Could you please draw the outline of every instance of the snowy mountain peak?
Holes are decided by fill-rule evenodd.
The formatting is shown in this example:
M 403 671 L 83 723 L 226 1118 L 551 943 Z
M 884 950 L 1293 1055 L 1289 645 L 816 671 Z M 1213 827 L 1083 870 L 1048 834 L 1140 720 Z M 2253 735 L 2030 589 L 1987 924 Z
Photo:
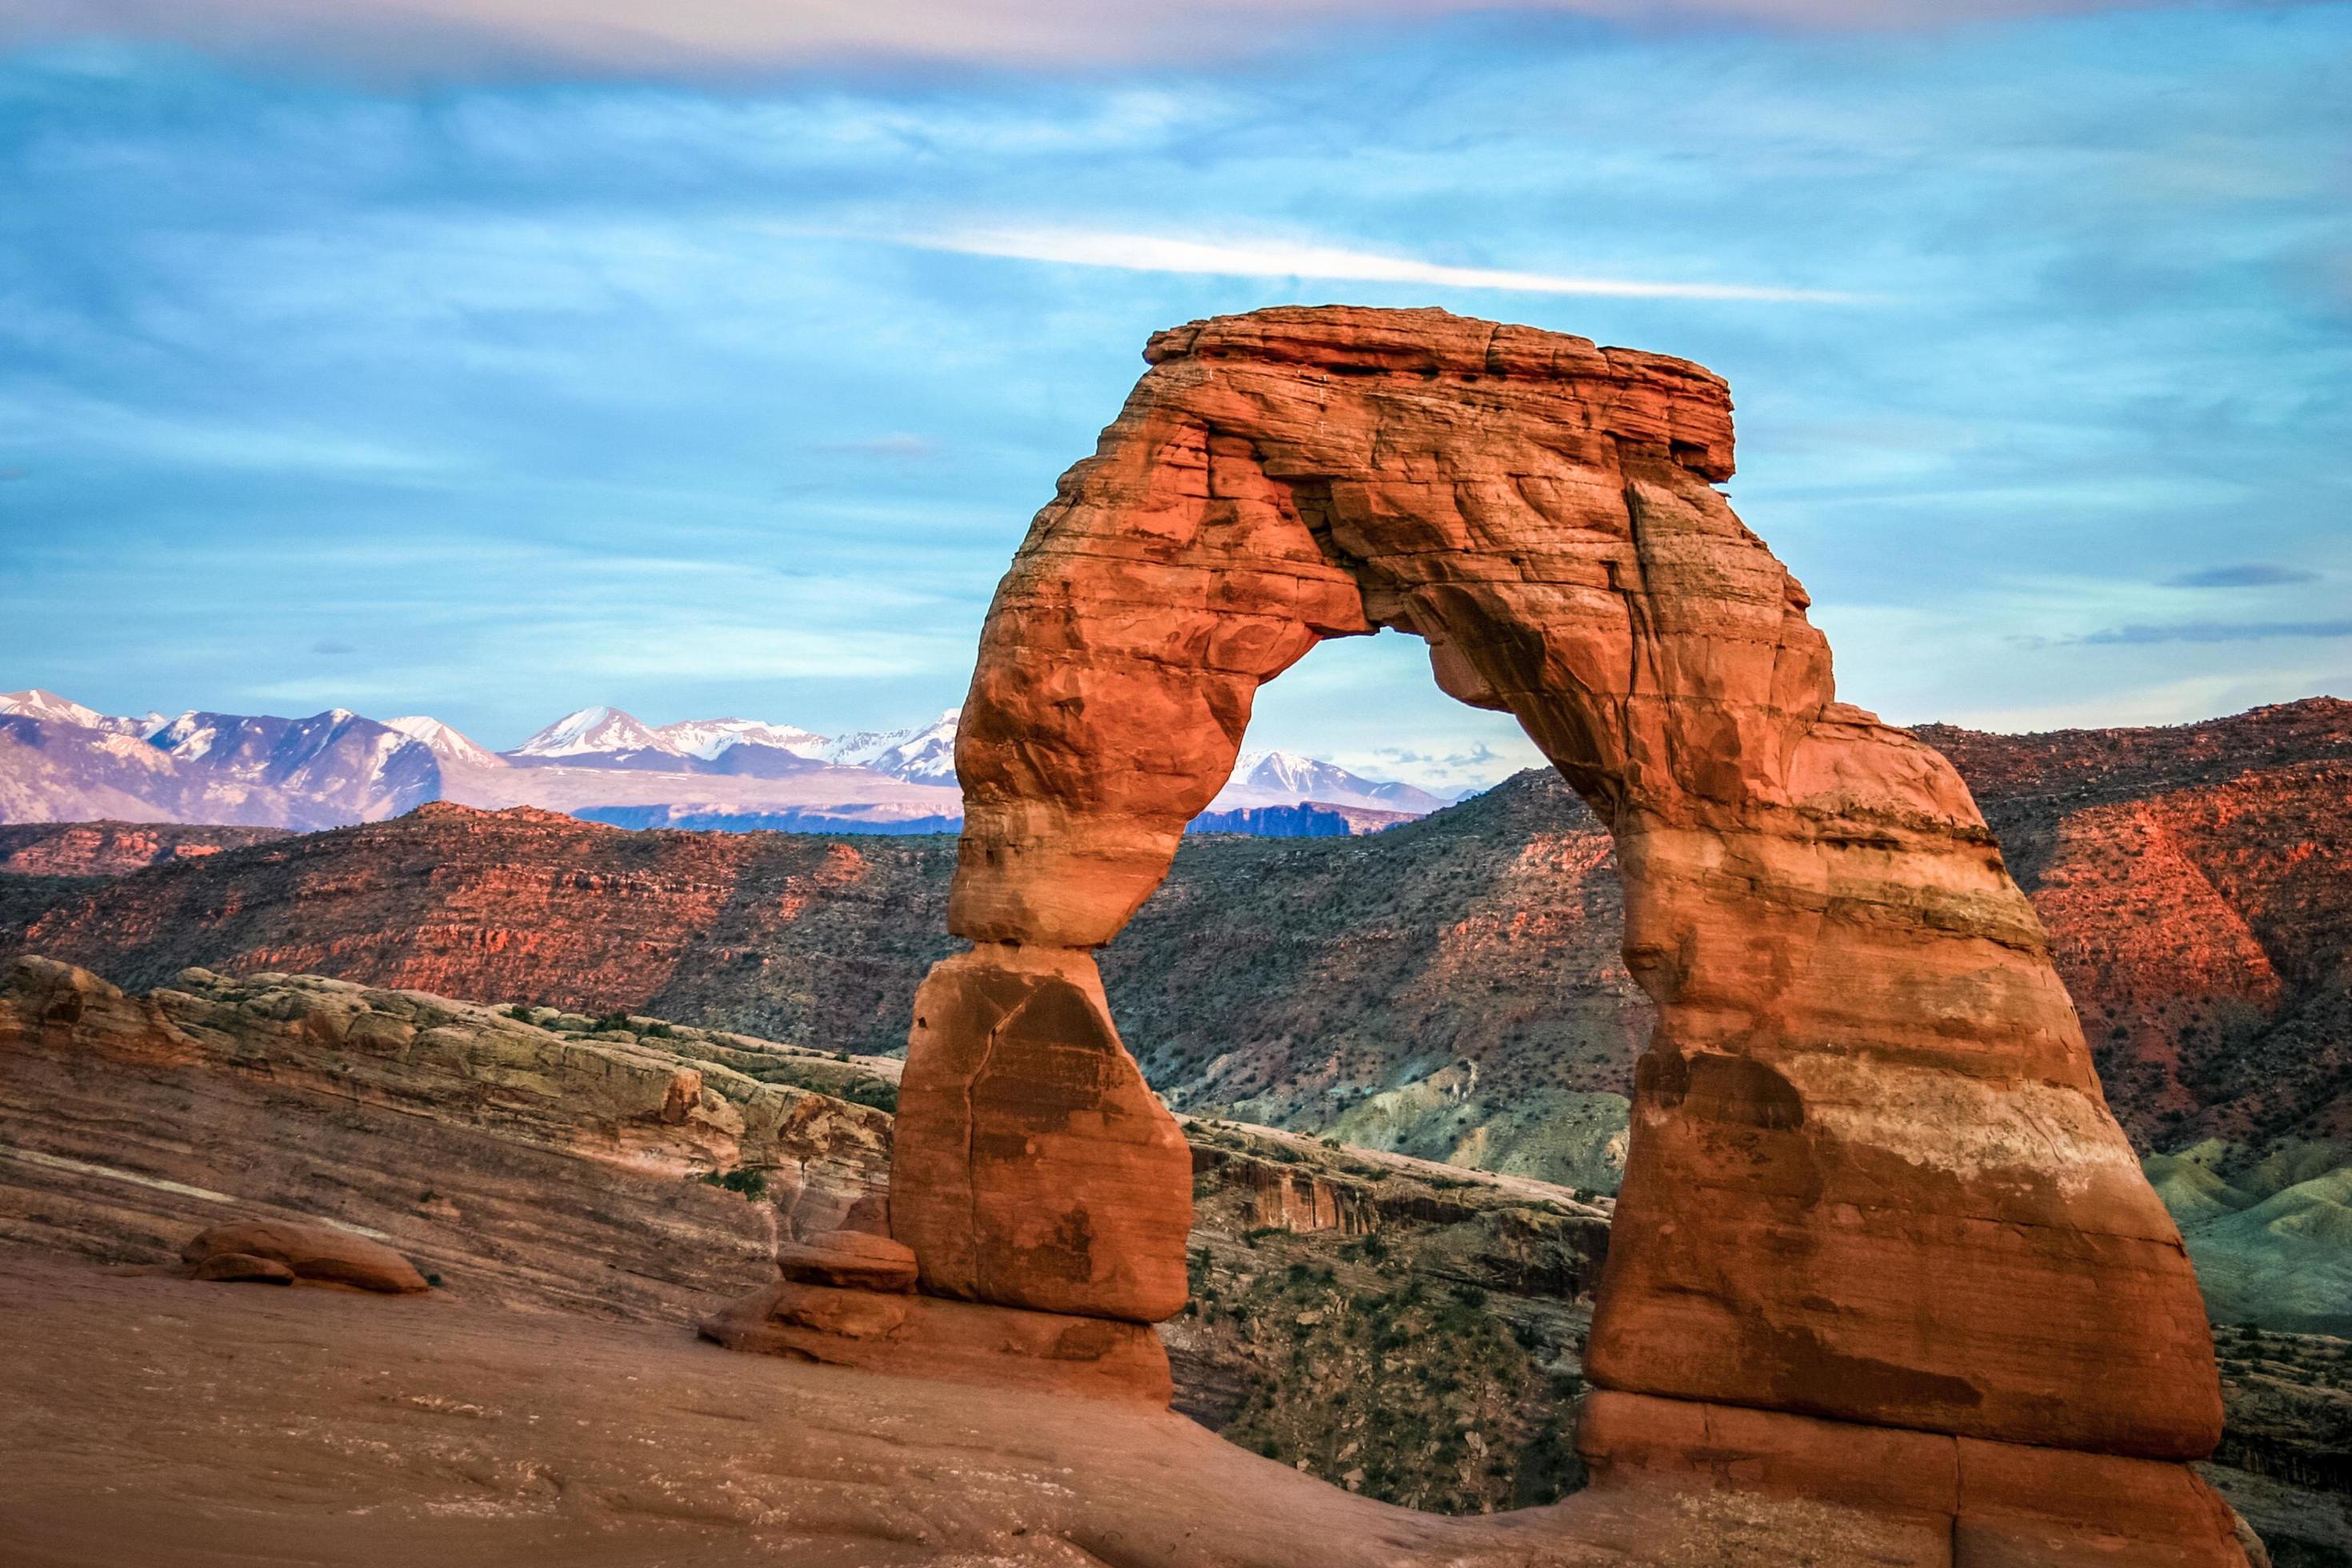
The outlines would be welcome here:
M 508 754 L 541 757 L 567 757 L 597 753 L 631 752 L 650 751 L 678 754 L 677 749 L 649 727 L 624 710 L 601 705 L 571 712 L 530 737 Z
M 13 715 L 99 730 L 110 730 L 131 721 L 115 720 L 44 689 L 31 689 L 0 694 L 0 714 Z
M 860 731 L 829 742 L 821 753 L 826 761 L 844 766 L 862 766 L 911 782 L 954 784 L 954 746 L 961 717 L 961 708 L 944 710 L 930 725 L 882 731 Z
M 711 761 L 736 745 L 763 745 L 813 760 L 821 760 L 829 742 L 826 737 L 796 726 L 736 718 L 684 721 L 661 726 L 654 731 L 679 753 Z
M 1352 776 L 1334 765 L 1282 750 L 1244 752 L 1238 758 L 1233 777 L 1253 785 L 1279 790 L 1307 790 L 1316 783 L 1327 777 Z
M 190 710 L 150 731 L 146 740 L 154 747 L 187 760 L 200 759 L 209 751 L 218 733 L 217 726 L 205 721 L 210 716 Z
M 443 760 L 477 766 L 501 767 L 508 765 L 505 760 L 453 727 L 427 715 L 410 715 L 385 720 L 386 727 L 422 743 Z
M 1280 750 L 1245 752 L 1237 758 L 1234 772 L 1213 808 L 1223 810 L 1309 802 L 1414 814 L 1431 812 L 1445 803 L 1410 784 L 1372 780 L 1330 763 Z

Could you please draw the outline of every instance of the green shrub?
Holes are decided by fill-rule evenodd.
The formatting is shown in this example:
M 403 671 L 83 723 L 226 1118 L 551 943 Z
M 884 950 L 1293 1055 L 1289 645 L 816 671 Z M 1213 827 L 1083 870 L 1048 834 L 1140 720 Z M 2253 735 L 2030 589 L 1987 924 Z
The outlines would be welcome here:
M 723 1173 L 715 1171 L 701 1173 L 697 1179 L 705 1184 L 734 1193 L 754 1202 L 766 1196 L 767 1185 L 764 1173 L 750 1168 L 739 1168 Z

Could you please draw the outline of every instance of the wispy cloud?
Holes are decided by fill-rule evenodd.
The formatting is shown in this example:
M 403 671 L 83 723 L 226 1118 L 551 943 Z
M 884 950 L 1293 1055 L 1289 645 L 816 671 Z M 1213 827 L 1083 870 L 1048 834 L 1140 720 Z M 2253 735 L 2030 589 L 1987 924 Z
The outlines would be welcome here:
M 910 461 L 929 459 L 939 456 L 938 443 L 927 437 L 908 432 L 898 432 L 867 438 L 817 444 L 816 450 L 856 458 Z
M 2238 623 L 2192 622 L 2129 625 L 2086 634 L 2078 640 L 2085 645 L 2147 645 L 2179 642 L 2221 643 L 2297 638 L 2329 638 L 2352 637 L 2352 619 L 2314 621 Z
M 1263 57 L 1298 47 L 1303 34 L 1369 29 L 1479 12 L 1549 14 L 1661 29 L 1712 24 L 1770 29 L 1895 31 L 1986 20 L 2140 8 L 2147 0 L 1204 0 L 1186 5 L 1105 5 L 1093 0 L 861 0 L 856 5 L 797 0 L 695 0 L 656 7 L 634 0 L 349 0 L 330 6 L 292 0 L 0 0 L 0 44 L 98 36 L 173 39 L 209 49 L 327 59 L 349 67 L 473 73 L 550 68 L 634 77 L 669 73 L 734 74 L 768 68 L 894 59 L 1041 67 Z
M 2241 563 L 2191 571 L 2165 580 L 2166 586 L 2184 588 L 2252 588 L 2307 584 L 2320 580 L 2318 572 L 2266 563 Z
M 929 250 L 1134 271 L 1386 282 L 1558 295 L 1807 303 L 1853 303 L 1871 297 L 1850 292 L 1747 284 L 1612 278 L 1457 266 L 1288 239 L 1201 240 L 1129 232 L 1059 228 L 967 230 L 897 236 L 895 242 Z

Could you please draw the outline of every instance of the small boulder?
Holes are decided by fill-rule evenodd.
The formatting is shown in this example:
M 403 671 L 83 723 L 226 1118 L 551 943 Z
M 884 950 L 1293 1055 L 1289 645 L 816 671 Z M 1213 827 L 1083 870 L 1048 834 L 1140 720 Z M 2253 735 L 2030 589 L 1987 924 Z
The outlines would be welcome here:
M 207 1272 L 214 1269 L 247 1268 L 256 1261 L 276 1264 L 287 1271 L 287 1279 L 331 1284 L 385 1293 L 415 1293 L 429 1289 L 427 1281 L 404 1257 L 384 1245 L 330 1226 L 286 1221 L 247 1221 L 214 1226 L 199 1234 L 182 1248 L 182 1257 L 202 1279 L 276 1279 L 270 1274 Z
M 804 1241 L 784 1243 L 777 1251 L 777 1263 L 783 1279 L 801 1283 L 889 1293 L 908 1293 L 914 1289 L 918 1273 L 916 1255 L 909 1247 L 887 1237 L 854 1230 L 835 1230 Z
M 204 1257 L 194 1263 L 194 1278 L 200 1280 L 228 1282 L 251 1282 L 290 1285 L 297 1279 L 294 1271 L 283 1262 L 244 1252 L 215 1252 Z

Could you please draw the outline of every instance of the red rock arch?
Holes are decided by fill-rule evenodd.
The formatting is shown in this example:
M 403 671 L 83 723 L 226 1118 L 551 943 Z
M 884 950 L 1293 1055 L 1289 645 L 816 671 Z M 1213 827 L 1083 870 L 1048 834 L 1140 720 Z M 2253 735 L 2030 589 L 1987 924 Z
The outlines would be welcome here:
M 1660 1014 L 1638 1074 L 1631 1154 L 1587 1366 L 1601 1389 L 2015 1443 L 2179 1459 L 2211 1450 L 2221 1413 L 2206 1321 L 2179 1237 L 2108 1112 L 2042 931 L 1952 767 L 1921 742 L 1834 699 L 1830 656 L 1802 589 L 1713 487 L 1733 472 L 1726 385 L 1691 363 L 1433 311 L 1286 309 L 1197 323 L 1157 335 L 1127 406 L 1036 518 L 991 607 L 957 751 L 967 810 L 950 925 L 977 945 L 937 969 L 919 996 L 900 1110 L 891 1221 L 932 1293 L 1146 1322 L 1180 1309 L 1190 1191 L 1184 1144 L 1119 1044 L 1091 961 L 1161 880 L 1184 827 L 1228 778 L 1257 689 L 1323 638 L 1394 627 L 1427 639 L 1438 684 L 1462 700 L 1510 712 L 1613 830 L 1626 884 L 1628 963 Z

